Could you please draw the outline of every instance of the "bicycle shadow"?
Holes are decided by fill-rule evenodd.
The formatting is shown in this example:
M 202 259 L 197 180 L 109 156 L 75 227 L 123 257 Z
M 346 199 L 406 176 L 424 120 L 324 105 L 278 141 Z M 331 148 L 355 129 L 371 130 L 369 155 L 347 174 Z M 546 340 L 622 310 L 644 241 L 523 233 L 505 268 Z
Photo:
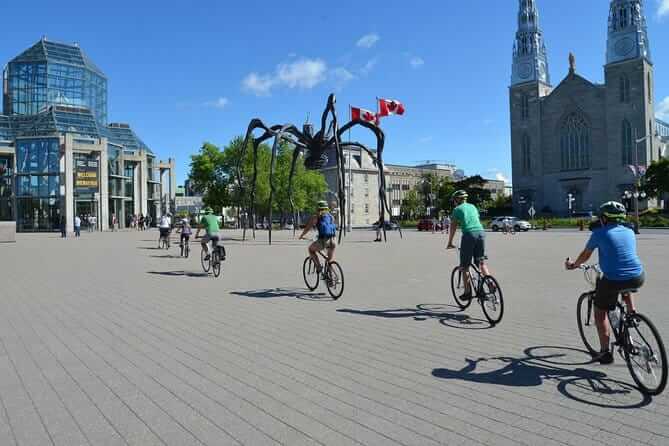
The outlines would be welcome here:
M 173 277 L 189 277 L 196 278 L 209 277 L 209 273 L 199 272 L 197 273 L 193 272 L 189 272 L 181 270 L 182 271 L 167 271 L 163 272 L 155 271 L 148 271 L 147 274 L 166 276 Z
M 556 382 L 558 391 L 567 398 L 585 404 L 604 408 L 619 409 L 634 409 L 646 406 L 653 400 L 633 385 L 609 377 L 603 371 L 580 367 L 594 364 L 591 357 L 586 351 L 570 348 L 550 346 L 525 348 L 523 357 L 497 357 L 472 359 L 466 358 L 466 365 L 460 370 L 441 368 L 433 369 L 432 374 L 435 378 L 450 380 L 460 380 L 480 384 L 487 384 L 511 387 L 537 387 L 549 381 Z M 556 350 L 561 352 L 537 355 L 533 352 L 540 349 Z M 484 364 L 495 364 L 500 363 L 499 368 L 488 367 L 482 371 L 476 371 Z M 575 352 L 582 356 L 580 360 L 563 359 L 573 357 Z
M 229 293 L 234 295 L 259 299 L 284 298 L 293 298 L 310 301 L 335 301 L 329 296 L 325 295 L 325 293 L 311 293 L 305 290 L 295 289 L 276 288 L 274 289 L 265 289 L 245 291 L 234 291 Z
M 443 325 L 454 328 L 467 329 L 489 329 L 493 327 L 485 320 L 472 317 L 464 313 L 457 307 L 449 305 L 431 304 L 421 304 L 413 308 L 405 308 L 382 310 L 366 310 L 344 309 L 337 309 L 338 312 L 392 319 L 401 319 L 412 318 L 416 321 L 424 321 L 430 319 L 436 319 Z
M 172 259 L 177 259 L 184 258 L 183 256 L 177 255 L 165 254 L 167 255 L 151 255 L 148 257 L 153 258 Z

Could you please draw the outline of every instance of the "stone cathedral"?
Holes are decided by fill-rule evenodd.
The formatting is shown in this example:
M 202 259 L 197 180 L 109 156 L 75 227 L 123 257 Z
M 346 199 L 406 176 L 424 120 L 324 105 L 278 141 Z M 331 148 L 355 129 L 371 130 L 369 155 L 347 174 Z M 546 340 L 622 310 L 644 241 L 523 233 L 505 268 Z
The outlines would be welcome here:
M 608 19 L 608 41 L 606 47 L 605 84 L 594 84 L 578 74 L 576 57 L 572 54 L 565 58 L 565 67 L 569 59 L 569 73 L 555 87 L 551 82 L 547 51 L 539 21 L 537 0 L 520 0 L 516 38 L 514 45 L 510 100 L 513 193 L 515 214 L 526 217 L 531 205 L 538 212 L 550 212 L 561 215 L 597 210 L 601 203 L 611 200 L 620 201 L 625 191 L 634 190 L 635 178 L 629 166 L 645 166 L 662 155 L 663 140 L 657 128 L 666 124 L 655 120 L 653 91 L 654 75 L 650 44 L 642 0 L 611 0 Z

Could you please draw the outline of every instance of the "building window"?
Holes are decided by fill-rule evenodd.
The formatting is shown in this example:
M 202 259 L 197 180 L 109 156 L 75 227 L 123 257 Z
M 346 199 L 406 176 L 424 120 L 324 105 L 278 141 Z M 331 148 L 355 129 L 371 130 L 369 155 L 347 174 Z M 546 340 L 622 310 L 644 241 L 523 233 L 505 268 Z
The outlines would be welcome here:
M 651 103 L 653 102 L 652 80 L 651 74 L 652 73 L 648 73 L 647 75 L 648 91 L 648 102 Z
M 410 189 L 410 185 L 406 184 L 403 184 L 401 188 L 404 191 L 409 191 Z
M 622 75 L 620 78 L 620 84 L 619 88 L 620 90 L 619 94 L 621 103 L 630 103 L 630 81 L 628 75 Z
M 576 113 L 571 113 L 565 120 L 561 128 L 560 136 L 561 160 L 562 170 L 571 170 L 588 169 L 590 166 L 590 143 L 591 145 L 590 129 L 584 118 Z
M 526 94 L 522 94 L 521 99 L 521 119 L 526 121 L 529 117 L 529 96 Z
M 350 206 L 350 210 L 351 214 L 354 214 L 355 212 L 355 205 L 351 204 Z
M 369 204 L 365 204 L 365 214 L 369 214 Z
M 628 120 L 624 120 L 621 127 L 622 133 L 622 164 L 627 165 L 634 164 L 633 153 L 633 144 L 632 127 Z
M 524 133 L 522 140 L 522 170 L 523 174 L 527 175 L 531 174 L 531 150 L 530 139 L 528 135 Z
M 364 182 L 367 183 L 369 182 L 369 176 L 366 172 L 364 175 Z

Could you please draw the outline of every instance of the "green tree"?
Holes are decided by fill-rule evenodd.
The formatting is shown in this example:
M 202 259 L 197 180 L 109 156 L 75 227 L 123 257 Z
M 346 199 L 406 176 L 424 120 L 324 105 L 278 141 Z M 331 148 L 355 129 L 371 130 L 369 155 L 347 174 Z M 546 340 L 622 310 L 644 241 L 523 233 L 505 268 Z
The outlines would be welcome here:
M 483 187 L 488 182 L 479 175 L 476 175 L 454 183 L 454 190 L 465 190 L 468 192 L 469 196 L 468 202 L 477 206 L 484 205 L 491 200 L 491 192 Z
M 230 180 L 229 172 L 224 167 L 222 162 L 223 158 L 223 154 L 217 146 L 211 143 L 205 142 L 200 149 L 199 153 L 191 156 L 191 168 L 189 176 L 195 191 L 203 194 L 203 200 L 206 205 L 216 209 L 220 209 L 231 204 L 231 198 L 228 187 Z
M 421 212 L 424 208 L 422 201 L 419 196 L 417 188 L 414 188 L 407 193 L 401 204 L 401 212 L 402 216 L 406 219 L 412 219 L 417 217 Z
M 656 198 L 660 196 L 664 193 L 669 193 L 669 159 L 665 158 L 660 159 L 651 163 L 644 178 L 644 183 L 642 187 L 643 191 L 651 198 Z

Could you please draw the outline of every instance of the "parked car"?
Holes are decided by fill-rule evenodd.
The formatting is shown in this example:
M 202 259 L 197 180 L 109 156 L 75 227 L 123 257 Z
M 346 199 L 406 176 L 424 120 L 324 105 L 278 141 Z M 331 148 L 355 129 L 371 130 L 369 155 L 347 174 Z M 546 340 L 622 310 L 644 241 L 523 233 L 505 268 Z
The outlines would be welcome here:
M 504 227 L 504 220 L 508 219 L 511 223 L 511 225 L 516 232 L 522 231 L 526 232 L 532 229 L 532 225 L 528 221 L 522 220 L 516 217 L 506 216 L 497 217 L 491 221 L 490 226 L 493 232 L 501 231 Z
M 384 225 L 386 231 L 391 231 L 398 230 L 399 226 L 396 222 L 386 221 L 385 220 Z M 379 226 L 378 222 L 373 224 L 373 230 L 377 230 Z
M 433 231 L 433 226 L 435 231 L 441 231 L 442 229 L 442 225 L 438 222 L 435 227 L 432 219 L 421 219 L 417 225 L 418 232 L 419 231 Z

